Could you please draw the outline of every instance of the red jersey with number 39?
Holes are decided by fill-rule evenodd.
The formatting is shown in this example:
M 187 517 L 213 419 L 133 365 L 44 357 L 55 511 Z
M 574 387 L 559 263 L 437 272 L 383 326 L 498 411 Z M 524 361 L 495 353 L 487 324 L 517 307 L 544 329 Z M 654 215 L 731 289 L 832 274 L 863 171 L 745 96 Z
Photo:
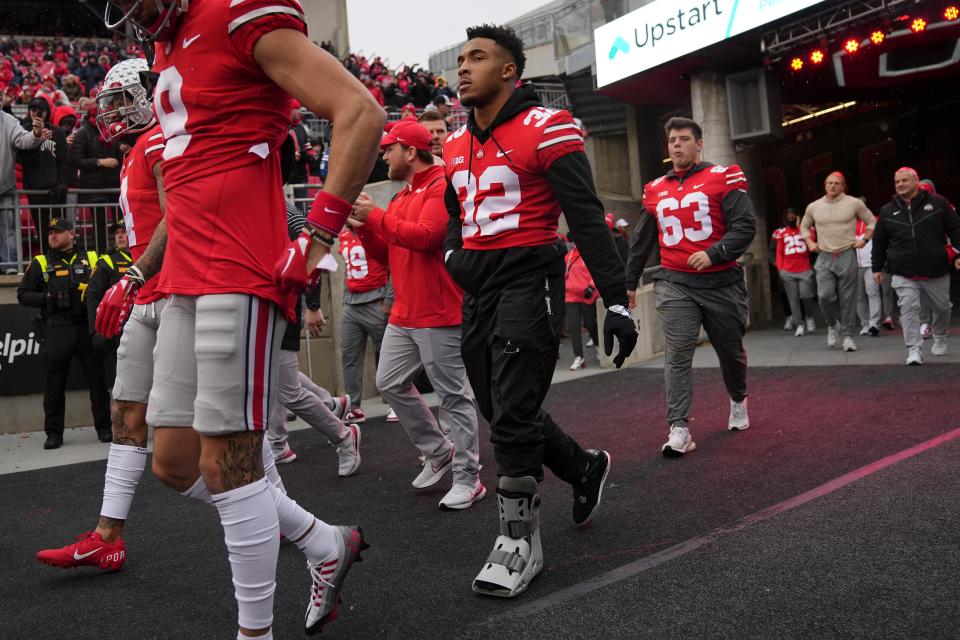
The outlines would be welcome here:
M 345 280 L 348 291 L 352 293 L 362 293 L 375 290 L 385 286 L 388 279 L 387 269 L 383 264 L 367 255 L 366 251 L 358 235 L 351 228 L 345 228 L 339 235 L 339 250 L 345 264 Z
M 783 227 L 774 231 L 772 237 L 776 242 L 776 265 L 778 270 L 794 273 L 801 273 L 811 270 L 810 259 L 807 246 L 798 227 Z
M 547 173 L 554 161 L 565 155 L 584 150 L 582 133 L 568 112 L 551 110 L 539 105 L 524 110 L 511 119 L 497 126 L 491 136 L 483 144 L 464 126 L 448 136 L 443 149 L 446 177 L 457 193 L 461 208 L 463 247 L 468 250 L 488 250 L 547 244 L 555 241 L 561 208 L 547 180 Z
M 140 135 L 133 146 L 124 157 L 121 165 L 119 202 L 123 214 L 131 255 L 135 262 L 143 255 L 158 225 L 163 218 L 163 213 L 160 208 L 157 183 L 154 173 L 154 166 L 161 161 L 164 148 L 164 140 L 161 128 L 157 125 Z M 148 281 L 140 290 L 136 300 L 137 304 L 147 304 L 164 296 L 155 290 L 159 279 L 155 277 Z
M 722 205 L 727 195 L 735 190 L 747 190 L 746 178 L 738 164 L 727 167 L 702 163 L 680 178 L 672 172 L 647 184 L 644 189 L 643 206 L 650 215 L 656 216 L 659 228 L 659 238 L 662 267 L 669 270 L 693 273 L 706 273 L 723 271 L 734 266 L 735 261 L 716 264 L 699 271 L 688 265 L 688 258 L 695 253 L 705 251 L 720 240 L 727 230 Z

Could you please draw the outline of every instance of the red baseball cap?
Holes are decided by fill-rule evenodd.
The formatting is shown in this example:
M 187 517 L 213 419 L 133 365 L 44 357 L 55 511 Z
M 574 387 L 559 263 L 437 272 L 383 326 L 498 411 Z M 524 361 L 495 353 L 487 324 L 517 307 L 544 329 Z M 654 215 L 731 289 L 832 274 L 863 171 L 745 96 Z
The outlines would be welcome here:
M 427 129 L 417 122 L 413 120 L 401 120 L 395 124 L 390 129 L 382 138 L 380 146 L 384 148 L 395 143 L 399 143 L 404 145 L 413 147 L 420 150 L 427 151 L 431 151 L 432 140 L 433 136 Z

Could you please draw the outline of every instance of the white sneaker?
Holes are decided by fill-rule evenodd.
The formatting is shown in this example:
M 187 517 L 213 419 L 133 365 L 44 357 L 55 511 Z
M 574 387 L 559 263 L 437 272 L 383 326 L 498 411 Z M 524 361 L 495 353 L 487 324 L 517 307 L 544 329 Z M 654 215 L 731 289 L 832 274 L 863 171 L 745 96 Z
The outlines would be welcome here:
M 412 486 L 418 489 L 426 488 L 436 484 L 451 467 L 455 449 L 451 447 L 450 451 L 445 455 L 435 458 L 425 458 L 421 471 L 417 477 L 412 481 Z
M 572 364 L 570 365 L 569 370 L 574 371 L 586 368 L 586 364 L 585 359 L 579 356 L 576 356 Z
M 857 351 L 857 347 L 855 343 L 851 337 L 847 336 L 843 338 L 842 347 L 843 352 L 853 352 Z
M 339 462 L 338 467 L 338 475 L 341 477 L 346 477 L 354 474 L 359 468 L 361 461 L 360 450 L 361 434 L 359 426 L 355 424 L 346 425 L 349 433 L 336 447 Z
M 908 350 L 908 355 L 906 361 L 906 365 L 923 365 L 924 363 L 922 355 L 922 347 L 915 347 Z
M 662 455 L 669 457 L 678 457 L 687 452 L 694 450 L 697 447 L 690 437 L 689 428 L 682 426 L 671 426 L 670 433 L 668 441 L 662 446 L 661 451 Z
M 805 332 L 805 328 L 803 324 L 799 324 L 796 328 L 795 334 L 794 332 L 795 337 L 800 337 L 804 336 Z
M 592 338 L 590 338 L 585 344 L 586 347 L 590 348 L 594 348 L 595 346 L 595 344 Z
M 738 403 L 730 399 L 730 411 L 728 421 L 728 430 L 735 431 L 742 431 L 748 429 L 750 425 L 747 409 L 747 400 L 745 397 L 742 402 Z
M 342 396 L 335 396 L 331 398 L 333 405 L 331 408 L 332 413 L 342 422 L 348 422 L 347 417 L 351 411 L 351 402 L 349 394 L 346 394 Z
M 454 484 L 450 490 L 440 501 L 439 506 L 441 510 L 458 510 L 467 509 L 486 495 L 486 490 L 483 484 L 478 480 L 472 485 Z
M 816 325 L 815 321 L 813 317 L 808 317 L 805 322 L 806 326 L 806 333 L 813 333 L 816 329 Z
M 929 339 L 932 335 L 932 329 L 928 323 L 922 323 L 920 330 L 922 339 Z
M 870 327 L 868 326 L 863 326 L 860 331 L 859 334 L 861 336 L 866 336 L 870 335 Z
M 783 330 L 785 331 L 789 331 L 793 329 L 794 325 L 793 321 L 791 317 L 787 317 L 785 321 Z
M 838 341 L 838 332 L 837 327 L 833 326 L 828 328 L 827 341 L 828 347 L 832 349 L 837 347 Z
M 385 422 L 390 423 L 395 423 L 400 421 L 395 411 L 391 408 L 387 415 L 386 414 Z
M 933 335 L 933 345 L 931 349 L 931 354 L 935 356 L 943 356 L 947 354 L 948 347 L 947 344 L 947 336 L 939 336 Z

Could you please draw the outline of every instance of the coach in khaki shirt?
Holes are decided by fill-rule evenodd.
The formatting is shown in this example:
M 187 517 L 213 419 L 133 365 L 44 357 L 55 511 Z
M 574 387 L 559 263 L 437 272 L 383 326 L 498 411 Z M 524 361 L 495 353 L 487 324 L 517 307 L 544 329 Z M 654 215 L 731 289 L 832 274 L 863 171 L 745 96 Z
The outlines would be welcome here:
M 856 251 L 872 238 L 875 223 L 874 216 L 862 201 L 845 193 L 846 185 L 844 175 L 839 172 L 833 172 L 825 179 L 825 196 L 808 205 L 801 224 L 801 232 L 811 252 L 819 252 L 815 265 L 819 302 L 828 327 L 827 343 L 830 348 L 838 347 L 838 331 L 842 340 L 843 351 L 850 352 L 858 350 L 853 338 L 857 320 L 856 309 L 858 289 L 858 264 Z M 856 239 L 856 224 L 858 219 L 863 220 L 867 225 L 865 239 Z M 811 227 L 816 227 L 816 242 L 811 237 Z

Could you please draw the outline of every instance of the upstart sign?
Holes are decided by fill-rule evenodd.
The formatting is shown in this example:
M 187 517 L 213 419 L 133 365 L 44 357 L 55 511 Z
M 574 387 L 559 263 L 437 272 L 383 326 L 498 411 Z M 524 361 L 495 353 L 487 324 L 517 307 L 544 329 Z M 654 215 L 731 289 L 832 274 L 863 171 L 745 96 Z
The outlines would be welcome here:
M 825 0 L 656 0 L 595 30 L 594 35 L 598 87 L 602 87 L 777 20 L 820 3 Z

